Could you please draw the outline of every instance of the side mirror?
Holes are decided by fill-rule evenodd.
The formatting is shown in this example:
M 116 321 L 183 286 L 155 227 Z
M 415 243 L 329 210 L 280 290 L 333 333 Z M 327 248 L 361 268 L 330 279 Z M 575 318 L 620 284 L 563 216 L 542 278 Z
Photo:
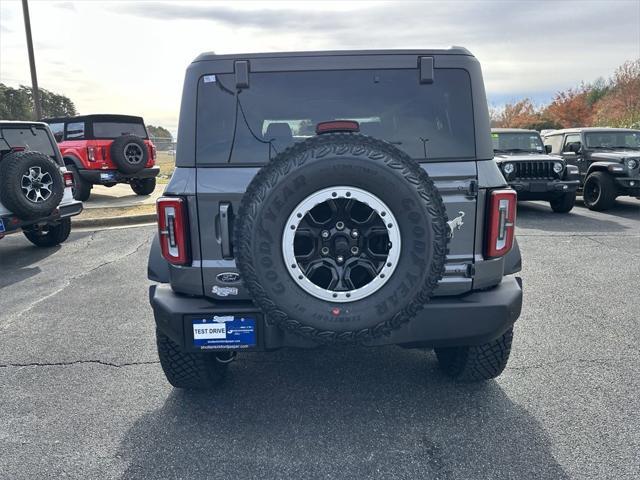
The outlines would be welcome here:
M 552 145 L 545 145 L 545 150 L 547 154 L 550 154 L 552 151 Z
M 569 151 L 570 151 L 577 154 L 578 153 L 581 151 L 581 144 L 579 143 L 573 143 L 569 145 Z

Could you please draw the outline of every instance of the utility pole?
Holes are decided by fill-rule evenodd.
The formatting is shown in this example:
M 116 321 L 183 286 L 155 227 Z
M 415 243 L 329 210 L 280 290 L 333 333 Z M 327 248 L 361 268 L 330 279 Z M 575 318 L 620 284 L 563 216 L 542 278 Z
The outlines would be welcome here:
M 28 0 L 22 0 L 23 11 L 29 59 L 32 84 L 32 92 L 34 104 L 34 111 L 36 116 L 36 120 L 40 120 L 42 118 L 42 114 L 39 91 L 38 87 L 34 53 L 31 30 L 30 19 L 28 7 Z

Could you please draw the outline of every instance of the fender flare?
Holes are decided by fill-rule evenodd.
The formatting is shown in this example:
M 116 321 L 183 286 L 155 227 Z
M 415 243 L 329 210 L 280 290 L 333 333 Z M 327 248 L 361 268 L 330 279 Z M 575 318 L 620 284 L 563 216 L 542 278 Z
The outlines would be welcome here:
M 77 169 L 79 170 L 84 168 L 81 161 L 75 155 L 69 154 L 65 154 L 64 156 L 63 154 L 63 159 L 65 166 L 71 164 Z
M 610 165 L 614 165 L 618 164 L 618 162 L 610 161 L 598 161 L 590 164 L 588 169 L 587 172 L 587 176 L 593 172 L 596 171 L 603 171 L 609 173 L 611 173 L 608 168 Z
M 147 272 L 147 276 L 149 280 L 160 283 L 170 283 L 170 277 L 169 264 L 162 256 L 158 233 L 155 233 L 150 249 Z

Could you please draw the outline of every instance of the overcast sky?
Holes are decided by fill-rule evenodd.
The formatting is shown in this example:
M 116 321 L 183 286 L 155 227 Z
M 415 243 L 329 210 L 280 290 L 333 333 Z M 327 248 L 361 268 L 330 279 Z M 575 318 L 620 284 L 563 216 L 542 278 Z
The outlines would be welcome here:
M 194 2 L 108 1 L 48 2 L 30 0 L 30 9 L 39 82 L 41 87 L 70 96 L 81 113 L 123 113 L 143 115 L 147 123 L 164 125 L 175 133 L 184 71 L 190 61 L 203 51 L 222 53 L 332 49 L 420 48 L 461 45 L 472 51 L 482 63 L 490 103 L 496 105 L 528 95 L 538 102 L 547 102 L 556 91 L 611 74 L 617 66 L 626 60 L 640 57 L 640 0 L 519 1 L 377 2 Z M 0 4 L 0 82 L 13 86 L 30 83 L 22 10 L 20 1 L 2 0 Z

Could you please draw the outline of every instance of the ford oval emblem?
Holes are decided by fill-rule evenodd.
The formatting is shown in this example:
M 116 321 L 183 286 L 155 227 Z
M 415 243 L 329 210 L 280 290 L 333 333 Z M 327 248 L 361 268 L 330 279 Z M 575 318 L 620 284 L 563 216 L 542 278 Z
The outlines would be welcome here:
M 240 279 L 240 274 L 235 272 L 225 272 L 221 273 L 216 276 L 217 280 L 223 283 L 234 283 L 239 281 Z

